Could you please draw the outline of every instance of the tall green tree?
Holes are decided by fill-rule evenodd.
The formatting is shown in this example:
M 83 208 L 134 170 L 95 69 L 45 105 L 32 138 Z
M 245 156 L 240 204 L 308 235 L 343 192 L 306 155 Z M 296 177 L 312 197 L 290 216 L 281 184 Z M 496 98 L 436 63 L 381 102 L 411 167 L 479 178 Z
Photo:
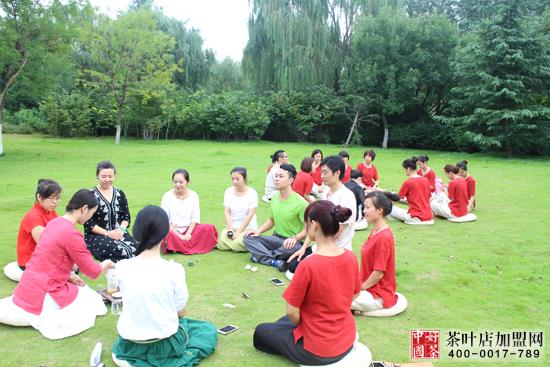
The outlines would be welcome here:
M 377 16 L 363 16 L 357 27 L 347 68 L 346 91 L 350 96 L 357 96 L 354 101 L 363 105 L 362 108 L 368 111 L 370 115 L 377 115 L 384 129 L 382 147 L 387 148 L 389 136 L 389 128 L 392 122 L 396 122 L 404 112 L 413 113 L 419 118 L 428 113 L 441 99 L 447 82 L 450 78 L 449 67 L 450 58 L 456 44 L 456 29 L 446 17 L 439 15 L 425 15 L 411 18 L 401 9 L 384 8 Z
M 257 90 L 263 91 L 270 90 L 302 90 L 317 85 L 325 85 L 332 88 L 334 77 L 334 66 L 337 61 L 338 52 L 332 40 L 328 24 L 328 6 L 327 1 L 294 0 L 289 1 L 252 0 L 251 13 L 248 24 L 249 34 L 249 41 L 244 51 L 243 62 L 244 73 Z
M 0 0 L 0 155 L 4 154 L 2 139 L 2 128 L 4 108 L 8 92 L 13 85 L 24 72 L 26 67 L 30 62 L 40 66 L 40 60 L 46 60 L 61 49 L 68 48 L 70 35 L 69 22 L 70 15 L 74 14 L 75 6 L 71 1 L 66 6 L 55 0 L 48 6 L 44 6 L 39 0 Z
M 175 65 L 171 54 L 174 44 L 174 40 L 163 32 L 159 31 L 152 11 L 144 8 L 139 8 L 134 11 L 130 11 L 121 15 L 115 20 L 104 17 L 100 17 L 89 34 L 85 43 L 81 46 L 89 56 L 91 67 L 83 72 L 83 83 L 92 89 L 102 91 L 111 103 L 116 113 L 115 121 L 116 131 L 115 143 L 119 144 L 125 109 L 130 95 L 140 94 L 146 99 L 148 94 L 158 94 L 161 86 L 170 84 Z
M 542 104 L 542 96 L 548 96 L 550 87 L 550 61 L 548 36 L 529 28 L 529 23 L 524 21 L 525 9 L 521 0 L 500 0 L 496 6 L 496 12 L 494 16 L 482 22 L 480 26 L 469 38 L 458 54 L 454 69 L 458 86 L 452 89 L 453 95 L 447 112 L 451 115 L 440 119 L 445 122 L 469 143 L 484 151 L 504 151 L 508 157 L 519 152 L 533 152 L 533 145 L 544 146 L 550 144 L 550 108 Z

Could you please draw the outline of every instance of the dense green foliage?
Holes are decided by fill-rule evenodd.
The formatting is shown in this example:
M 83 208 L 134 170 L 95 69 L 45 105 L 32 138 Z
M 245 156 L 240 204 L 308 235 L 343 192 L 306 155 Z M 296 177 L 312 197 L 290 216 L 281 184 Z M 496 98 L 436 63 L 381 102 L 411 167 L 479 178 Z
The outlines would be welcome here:
M 90 5 L 78 1 L 43 3 L 36 0 L 0 0 L 0 156 L 3 152 L 1 130 L 20 133 L 39 132 L 61 137 L 116 135 L 116 142 L 123 136 L 138 136 L 147 140 L 165 138 L 256 139 L 380 145 L 384 147 L 420 147 L 426 149 L 503 152 L 507 154 L 549 154 L 550 139 L 550 9 L 550 1 L 398 0 L 361 0 L 283 1 L 251 0 L 248 26 L 249 38 L 241 63 L 230 59 L 216 60 L 213 50 L 204 48 L 200 30 L 186 27 L 185 22 L 166 15 L 149 0 L 136 0 L 114 20 L 96 12 Z

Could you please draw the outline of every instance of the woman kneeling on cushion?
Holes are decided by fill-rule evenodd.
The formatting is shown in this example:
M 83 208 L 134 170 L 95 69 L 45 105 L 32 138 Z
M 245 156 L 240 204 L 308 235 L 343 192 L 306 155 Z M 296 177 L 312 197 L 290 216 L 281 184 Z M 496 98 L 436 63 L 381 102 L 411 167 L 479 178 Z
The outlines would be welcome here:
M 125 360 L 132 366 L 192 366 L 213 353 L 217 343 L 216 327 L 208 322 L 184 318 L 189 297 L 183 265 L 175 262 L 164 260 L 160 253 L 161 244 L 170 229 L 167 213 L 157 206 L 147 206 L 138 213 L 133 229 L 134 236 L 139 244 L 135 258 L 120 261 L 117 265 L 115 278 L 121 290 L 124 310 L 118 321 L 117 328 L 119 335 L 113 347 L 113 359 Z
M 189 254 L 206 253 L 212 250 L 217 242 L 218 234 L 213 224 L 200 224 L 200 213 L 199 198 L 196 192 L 191 190 L 187 187 L 190 180 L 188 171 L 184 169 L 177 169 L 172 175 L 172 181 L 175 188 L 167 192 L 162 196 L 161 206 L 168 215 L 170 226 L 170 230 L 165 240 L 165 245 L 162 251 L 169 251 L 180 252 L 184 254 Z
M 24 270 L 26 265 L 35 249 L 41 235 L 47 223 L 58 216 L 55 210 L 59 202 L 62 189 L 60 185 L 55 181 L 47 179 L 39 179 L 35 195 L 36 202 L 33 206 L 25 215 L 20 225 L 17 241 L 17 262 L 19 267 Z
M 28 323 L 48 339 L 58 339 L 78 334 L 94 325 L 96 316 L 105 314 L 107 310 L 100 295 L 91 289 L 76 275 L 71 272 L 75 264 L 79 267 L 81 272 L 93 279 L 97 278 L 102 272 L 114 266 L 111 260 L 96 263 L 86 246 L 82 234 L 73 227 L 77 223 L 82 224 L 89 220 L 97 209 L 98 203 L 92 192 L 83 188 L 77 192 L 68 203 L 65 215 L 49 222 L 41 235 L 39 242 L 14 292 L 13 303 L 25 311 Z
M 286 301 L 286 315 L 274 323 L 266 323 L 258 325 L 254 333 L 254 347 L 263 352 L 283 356 L 295 363 L 307 365 L 325 365 L 335 363 L 345 357 L 351 350 L 356 337 L 356 327 L 354 318 L 350 311 L 350 306 L 353 299 L 359 293 L 360 283 L 357 260 L 353 252 L 338 246 L 335 237 L 339 230 L 340 224 L 348 220 L 352 213 L 350 209 L 335 205 L 326 199 L 311 204 L 306 208 L 304 216 L 308 238 L 317 243 L 317 251 L 301 261 L 290 284 L 282 296 Z
M 361 293 L 352 303 L 352 309 L 357 311 L 366 312 L 393 307 L 397 302 L 398 298 L 396 294 L 395 251 L 395 247 L 393 234 L 384 217 L 392 212 L 392 203 L 385 192 L 373 191 L 366 196 L 364 213 L 368 223 L 374 225 L 371 233 L 361 250 Z

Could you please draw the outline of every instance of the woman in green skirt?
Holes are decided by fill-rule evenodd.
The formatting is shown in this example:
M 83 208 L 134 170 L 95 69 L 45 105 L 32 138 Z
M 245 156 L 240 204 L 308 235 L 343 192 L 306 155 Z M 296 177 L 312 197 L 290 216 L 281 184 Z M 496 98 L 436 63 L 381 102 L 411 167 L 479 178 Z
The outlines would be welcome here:
M 184 317 L 189 296 L 183 265 L 162 259 L 160 255 L 160 244 L 169 231 L 169 221 L 167 215 L 159 206 L 147 206 L 138 213 L 133 229 L 134 237 L 139 243 L 135 258 L 123 260 L 117 263 L 115 276 L 122 294 L 124 308 L 117 325 L 119 335 L 112 349 L 114 364 L 138 367 L 160 366 L 167 367 L 193 366 L 214 352 L 217 342 L 216 327 L 209 322 L 189 319 Z

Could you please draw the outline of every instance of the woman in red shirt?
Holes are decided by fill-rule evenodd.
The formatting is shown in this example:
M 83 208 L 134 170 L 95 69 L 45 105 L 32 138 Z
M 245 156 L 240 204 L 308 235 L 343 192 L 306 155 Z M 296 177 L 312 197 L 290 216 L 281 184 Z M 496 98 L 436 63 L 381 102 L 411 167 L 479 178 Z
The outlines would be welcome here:
M 82 234 L 74 228 L 76 223 L 82 224 L 91 218 L 98 206 L 98 202 L 93 193 L 83 188 L 77 192 L 68 203 L 66 214 L 50 221 L 42 233 L 37 247 L 26 267 L 22 277 L 14 291 L 13 303 L 25 313 L 27 321 L 45 337 L 49 339 L 58 339 L 78 334 L 94 325 L 96 316 L 105 314 L 107 310 L 100 295 L 91 289 L 75 274 L 71 272 L 75 264 L 79 267 L 81 272 L 93 279 L 97 278 L 102 272 L 114 266 L 110 259 L 97 264 L 87 248 Z
M 468 190 L 466 181 L 458 175 L 459 168 L 448 163 L 444 168 L 444 172 L 451 181 L 448 185 L 447 190 L 447 198 L 443 198 L 443 200 L 432 200 L 431 203 L 433 214 L 447 219 L 465 216 L 468 212 Z
M 344 176 L 341 181 L 341 182 L 345 184 L 351 180 L 351 175 L 352 167 L 348 164 L 349 162 L 350 157 L 348 152 L 344 150 L 338 153 L 338 157 L 339 155 L 343 160 L 345 165 L 345 169 Z
M 428 166 L 427 161 L 428 163 L 429 157 L 427 156 L 419 156 L 418 159 L 417 164 L 419 168 L 417 172 L 417 174 L 424 177 L 428 179 L 430 185 L 430 189 L 432 193 L 435 192 L 435 184 L 436 176 L 432 169 Z
M 323 152 L 319 149 L 314 149 L 311 154 L 311 156 L 314 160 L 312 167 L 311 175 L 314 183 L 313 190 L 314 193 L 321 193 L 323 190 L 323 183 L 321 177 L 321 168 L 320 166 L 323 159 Z
M 393 307 L 397 303 L 395 263 L 395 246 L 393 234 L 384 217 L 392 212 L 392 204 L 386 193 L 379 191 L 372 191 L 366 196 L 364 213 L 368 223 L 373 225 L 373 230 L 361 250 L 361 294 L 352 302 L 352 309 L 357 311 L 364 312 Z
M 282 296 L 286 301 L 286 315 L 274 323 L 266 323 L 258 325 L 254 333 L 254 347 L 264 352 L 283 356 L 295 363 L 307 365 L 325 365 L 334 363 L 340 360 L 351 350 L 356 334 L 355 320 L 350 312 L 351 303 L 360 290 L 360 282 L 356 257 L 351 251 L 338 247 L 335 241 L 335 236 L 338 232 L 340 224 L 346 221 L 351 215 L 351 210 L 324 200 L 309 204 L 304 215 L 308 238 L 317 243 L 317 252 L 302 260 L 290 284 Z
M 35 197 L 36 200 L 34 205 L 24 216 L 20 224 L 17 242 L 17 262 L 19 267 L 24 270 L 26 265 L 35 249 L 39 239 L 47 223 L 57 217 L 56 209 L 60 199 L 62 188 L 56 181 L 48 179 L 40 179 L 38 182 Z
M 468 195 L 469 199 L 468 200 L 468 212 L 471 212 L 475 208 L 476 204 L 475 198 L 476 190 L 476 182 L 474 178 L 470 174 L 469 176 L 467 167 L 468 161 L 464 160 L 456 164 L 459 169 L 458 175 L 464 179 L 467 183 Z
M 296 177 L 292 184 L 292 190 L 297 193 L 309 202 L 314 202 L 315 198 L 311 194 L 314 183 L 313 179 L 311 175 L 312 170 L 312 166 L 314 162 L 314 158 L 309 157 L 305 157 L 302 161 L 300 166 L 301 171 L 297 173 Z
M 366 150 L 364 153 L 364 162 L 358 164 L 357 168 L 362 174 L 362 181 L 363 185 L 367 188 L 374 188 L 378 187 L 379 183 L 379 176 L 376 168 L 373 162 L 377 154 L 372 150 Z
M 431 198 L 430 184 L 426 177 L 420 176 L 416 170 L 417 158 L 413 157 L 403 161 L 402 166 L 408 179 L 403 182 L 399 192 L 400 199 L 406 198 L 408 203 L 408 210 L 398 207 L 394 205 L 390 215 L 396 219 L 409 224 L 416 222 L 421 222 L 432 221 L 433 217 L 432 211 L 430 205 L 430 196 Z

